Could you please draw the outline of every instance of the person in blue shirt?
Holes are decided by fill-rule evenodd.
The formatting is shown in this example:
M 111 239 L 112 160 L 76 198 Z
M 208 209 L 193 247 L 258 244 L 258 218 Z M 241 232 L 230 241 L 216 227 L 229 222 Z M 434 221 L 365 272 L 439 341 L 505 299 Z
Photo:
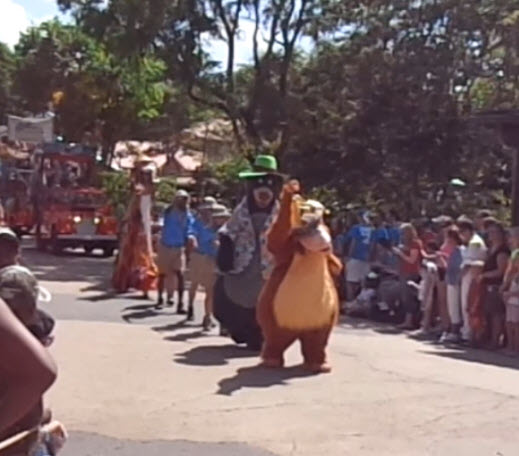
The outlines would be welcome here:
M 196 245 L 195 218 L 189 208 L 190 196 L 185 190 L 179 190 L 176 194 L 172 205 L 167 208 L 164 213 L 164 219 L 160 242 L 158 246 L 157 265 L 159 270 L 158 291 L 158 297 L 157 308 L 163 307 L 163 296 L 166 280 L 170 281 L 172 286 L 168 293 L 167 301 L 168 305 L 173 305 L 172 299 L 175 290 L 179 290 L 179 300 L 177 309 L 177 313 L 181 314 L 185 314 L 186 312 L 183 306 L 182 297 L 180 290 L 186 265 L 186 256 Z
M 401 241 L 401 234 L 399 218 L 398 213 L 394 210 L 389 210 L 386 216 L 386 228 L 389 236 L 389 240 L 392 247 L 396 247 L 400 245 Z
M 394 270 L 398 264 L 398 260 L 391 248 L 400 246 L 400 227 L 397 221 L 398 217 L 395 212 L 391 210 L 385 214 L 385 219 L 383 222 L 382 220 L 375 222 L 376 228 L 373 234 L 373 260 L 378 264 L 390 270 Z
M 359 224 L 353 226 L 343 239 L 343 242 L 349 243 L 349 252 L 347 256 L 346 276 L 348 300 L 354 300 L 360 290 L 361 283 L 370 271 L 370 263 L 372 252 L 372 245 L 374 233 L 374 227 L 372 223 L 370 212 L 365 212 L 363 215 Z
M 190 273 L 191 283 L 189 291 L 189 297 L 188 320 L 193 320 L 194 316 L 193 306 L 198 288 L 202 286 L 205 292 L 205 299 L 204 303 L 205 313 L 202 325 L 205 332 L 214 327 L 213 318 L 213 290 L 215 281 L 216 267 L 216 259 L 218 244 L 218 231 L 226 222 L 230 217 L 230 213 L 225 206 L 216 203 L 204 204 L 199 209 L 199 215 L 196 220 L 195 225 L 195 229 L 197 241 L 197 247 L 190 256 Z

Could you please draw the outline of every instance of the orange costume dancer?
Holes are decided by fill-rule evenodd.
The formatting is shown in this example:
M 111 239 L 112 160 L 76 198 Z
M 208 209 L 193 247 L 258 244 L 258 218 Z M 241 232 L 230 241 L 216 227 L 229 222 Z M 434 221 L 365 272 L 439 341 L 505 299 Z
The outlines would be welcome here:
M 117 292 L 123 293 L 132 288 L 138 290 L 142 291 L 146 294 L 151 290 L 155 289 L 158 275 L 158 271 L 153 258 L 148 230 L 145 229 L 145 224 L 146 216 L 141 213 L 147 208 L 145 203 L 150 196 L 145 194 L 145 188 L 138 184 L 135 189 L 135 194 L 133 197 L 125 219 L 124 227 L 120 243 L 120 247 L 112 280 L 113 285 Z
M 285 186 L 282 197 L 280 212 L 267 237 L 267 246 L 275 259 L 275 267 L 260 296 L 257 309 L 257 318 L 264 335 L 264 343 L 261 356 L 265 367 L 282 367 L 284 363 L 283 355 L 286 349 L 297 340 L 300 341 L 306 369 L 316 373 L 331 371 L 326 358 L 326 347 L 332 330 L 337 321 L 339 310 L 339 301 L 334 279 L 340 272 L 342 268 L 341 262 L 332 254 L 331 236 L 323 221 L 324 207 L 316 201 L 304 201 L 297 195 L 300 185 L 294 181 Z

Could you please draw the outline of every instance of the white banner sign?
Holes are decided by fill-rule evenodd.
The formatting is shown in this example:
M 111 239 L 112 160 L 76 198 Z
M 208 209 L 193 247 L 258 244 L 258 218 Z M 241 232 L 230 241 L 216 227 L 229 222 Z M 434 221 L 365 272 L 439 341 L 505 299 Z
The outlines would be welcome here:
M 8 136 L 10 140 L 32 143 L 36 143 L 53 142 L 54 138 L 53 132 L 54 126 L 54 118 L 50 117 L 42 118 L 24 118 L 13 116 L 8 116 Z

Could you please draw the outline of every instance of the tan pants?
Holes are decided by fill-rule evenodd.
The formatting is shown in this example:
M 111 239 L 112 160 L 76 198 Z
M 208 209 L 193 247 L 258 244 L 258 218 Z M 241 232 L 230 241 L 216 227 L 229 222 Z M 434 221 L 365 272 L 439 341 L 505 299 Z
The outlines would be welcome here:
M 215 282 L 215 275 L 216 267 L 214 259 L 208 256 L 193 252 L 190 257 L 189 275 L 191 282 L 202 286 L 206 290 L 212 289 Z
M 157 265 L 159 269 L 160 274 L 167 276 L 179 272 L 184 272 L 186 263 L 185 258 L 185 248 L 180 248 L 168 247 L 159 242 L 158 248 L 157 261 Z

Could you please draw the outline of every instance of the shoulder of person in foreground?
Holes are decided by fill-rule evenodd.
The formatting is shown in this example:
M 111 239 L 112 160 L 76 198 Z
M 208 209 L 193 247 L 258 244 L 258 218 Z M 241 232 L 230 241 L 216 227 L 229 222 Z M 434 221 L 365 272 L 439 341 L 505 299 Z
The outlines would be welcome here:
M 0 391 L 0 434 L 9 429 L 23 417 L 40 401 L 43 394 L 55 381 L 57 374 L 57 368 L 49 353 L 43 346 L 23 325 L 15 316 L 4 302 L 0 299 L 0 345 L 10 349 L 3 349 L 0 355 L 0 375 L 2 379 L 4 388 Z

